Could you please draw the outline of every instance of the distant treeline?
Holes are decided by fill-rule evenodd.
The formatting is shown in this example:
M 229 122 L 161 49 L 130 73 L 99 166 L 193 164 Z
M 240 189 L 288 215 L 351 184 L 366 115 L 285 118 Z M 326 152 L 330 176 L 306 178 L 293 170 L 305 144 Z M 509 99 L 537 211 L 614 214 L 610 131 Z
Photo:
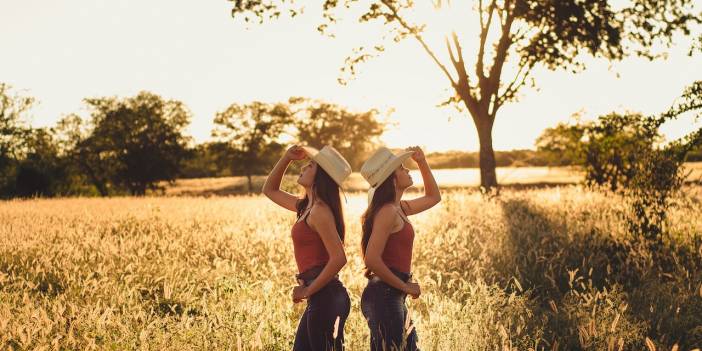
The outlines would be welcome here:
M 184 132 L 192 117 L 190 110 L 183 102 L 165 99 L 156 94 L 145 91 L 131 97 L 100 97 L 83 99 L 90 116 L 67 114 L 52 127 L 32 128 L 26 121 L 36 100 L 17 93 L 8 84 L 0 83 L 0 198 L 18 197 L 88 195 L 104 196 L 130 194 L 141 195 L 161 189 L 161 184 L 185 177 L 247 176 L 250 192 L 252 175 L 266 174 L 291 143 L 299 143 L 319 148 L 327 144 L 332 145 L 347 157 L 353 168 L 357 169 L 378 143 L 378 138 L 385 130 L 386 122 L 379 119 L 377 110 L 354 112 L 336 104 L 295 96 L 284 102 L 271 103 L 254 101 L 246 104 L 234 103 L 213 116 L 212 142 L 197 145 Z
M 183 102 L 165 99 L 151 92 L 143 92 L 131 97 L 101 97 L 84 99 L 89 115 L 67 114 L 52 127 L 32 128 L 26 122 L 35 100 L 14 92 L 9 85 L 0 83 L 0 197 L 63 196 L 143 195 L 150 191 L 158 191 L 164 182 L 172 182 L 179 178 L 194 178 L 228 176 L 247 176 L 249 192 L 253 190 L 252 176 L 266 174 L 273 166 L 285 149 L 295 142 L 319 148 L 325 145 L 332 145 L 347 158 L 353 170 L 359 170 L 363 162 L 378 145 L 387 123 L 379 118 L 378 110 L 354 112 L 335 104 L 306 98 L 294 97 L 278 103 L 252 102 L 245 104 L 234 103 L 214 116 L 213 141 L 197 144 L 183 132 L 191 120 L 191 112 Z M 572 125 L 560 124 L 552 128 L 547 128 L 537 140 L 537 150 L 495 151 L 497 167 L 552 166 L 586 165 L 594 144 L 586 142 L 582 137 L 590 126 L 582 124 Z M 479 152 L 448 151 L 428 153 L 427 158 L 432 168 L 479 168 Z M 613 149 L 629 145 L 637 138 L 615 129 L 612 141 L 598 148 Z M 702 161 L 702 150 L 696 148 L 687 154 L 686 161 Z M 633 124 L 641 118 L 628 117 L 623 123 Z M 290 169 L 294 172 L 298 164 L 292 164 Z
M 580 164 L 571 159 L 561 157 L 554 159 L 549 153 L 539 150 L 521 149 L 508 151 L 495 151 L 497 167 L 545 167 L 580 166 Z M 197 178 L 231 176 L 235 175 L 228 168 L 220 166 L 216 161 L 218 157 L 212 154 L 213 144 L 200 144 L 192 151 L 195 156 L 185 161 L 181 178 Z M 433 169 L 472 168 L 479 168 L 479 152 L 448 151 L 446 152 L 431 152 L 426 155 L 427 161 Z M 702 162 L 702 149 L 690 151 L 687 158 L 687 162 Z M 412 169 L 416 169 L 416 165 L 408 161 L 407 166 Z
M 205 143 L 195 147 L 192 151 L 193 156 L 184 162 L 181 178 L 197 178 L 231 176 L 237 175 L 228 168 L 216 161 L 222 157 L 217 155 L 218 146 L 214 143 Z M 449 151 L 447 152 L 433 152 L 426 155 L 428 162 L 433 169 L 468 168 L 479 168 L 479 157 L 478 152 Z M 497 167 L 503 167 L 551 166 L 556 165 L 539 152 L 534 150 L 514 150 L 510 151 L 496 151 Z M 416 164 L 407 161 L 408 168 L 416 169 Z M 356 172 L 358 167 L 353 167 Z

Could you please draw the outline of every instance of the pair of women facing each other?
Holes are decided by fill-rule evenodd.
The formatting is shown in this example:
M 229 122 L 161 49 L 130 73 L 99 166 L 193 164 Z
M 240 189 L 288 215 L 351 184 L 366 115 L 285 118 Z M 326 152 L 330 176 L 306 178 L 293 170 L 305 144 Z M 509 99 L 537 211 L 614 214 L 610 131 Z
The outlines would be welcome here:
M 349 294 L 336 275 L 346 262 L 343 244 L 345 229 L 339 191 L 342 182 L 352 172 L 348 162 L 332 147 L 326 146 L 320 150 L 308 147 L 292 146 L 281 158 L 269 175 L 263 188 L 264 194 L 277 204 L 298 214 L 292 229 L 292 235 L 295 257 L 299 272 L 297 276 L 299 285 L 293 289 L 292 298 L 295 303 L 307 299 L 307 306 L 298 326 L 293 350 L 343 350 L 344 326 L 350 310 Z M 397 156 L 386 148 L 380 148 L 362 165 L 361 174 L 370 185 L 368 207 L 362 218 L 362 248 L 368 281 L 361 298 L 361 308 L 370 330 L 370 350 L 398 349 L 416 350 L 416 330 L 405 336 L 407 312 L 405 301 L 407 294 L 417 299 L 421 293 L 419 285 L 411 281 L 411 263 L 414 229 L 406 217 L 431 208 L 440 201 L 440 193 L 423 153 L 418 147 L 412 147 Z M 297 181 L 305 190 L 304 198 L 300 198 L 279 189 L 282 178 L 290 162 L 309 158 L 310 162 L 303 167 Z M 410 200 L 402 200 L 403 191 L 412 185 L 412 178 L 402 162 L 411 157 L 418 164 L 425 186 L 425 196 Z

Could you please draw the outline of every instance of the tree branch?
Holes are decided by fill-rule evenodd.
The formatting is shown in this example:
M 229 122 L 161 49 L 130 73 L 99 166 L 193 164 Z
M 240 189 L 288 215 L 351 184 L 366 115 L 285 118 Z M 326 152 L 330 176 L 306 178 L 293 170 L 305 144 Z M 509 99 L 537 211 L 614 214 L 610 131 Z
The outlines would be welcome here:
M 478 56 L 477 58 L 476 71 L 481 87 L 484 83 L 485 78 L 484 69 L 484 60 L 485 46 L 487 38 L 491 24 L 493 13 L 496 6 L 496 0 L 492 0 L 491 4 L 488 7 L 488 17 L 487 22 L 484 26 L 483 21 L 483 15 L 482 11 L 479 15 L 480 17 L 481 27 L 480 42 Z M 482 0 L 481 1 L 481 9 L 482 7 Z
M 415 28 L 406 23 L 399 15 L 397 10 L 390 4 L 388 0 L 381 0 L 382 3 L 391 11 L 393 16 L 398 22 L 402 27 L 409 31 L 422 46 L 424 49 L 445 74 L 453 86 L 457 85 L 455 81 L 446 68 L 438 59 L 434 53 L 429 47 Z
M 530 75 L 534 66 L 534 63 L 524 63 L 519 65 L 519 69 L 515 77 L 505 89 L 503 93 L 498 95 L 492 110 L 490 113 L 492 115 L 496 114 L 497 110 L 506 102 L 512 99 L 520 89 L 521 87 L 525 85 L 526 81 Z
M 453 86 L 456 92 L 465 102 L 472 115 L 477 111 L 477 100 L 473 94 L 463 59 L 461 45 L 454 30 L 452 33 L 453 42 L 456 49 L 458 58 L 454 55 L 451 43 L 447 37 L 445 38 L 447 49 L 449 53 L 450 59 L 458 75 L 458 82 Z
M 500 78 L 503 66 L 508 54 L 508 50 L 511 45 L 511 39 L 510 32 L 514 17 L 510 12 L 507 15 L 506 22 L 501 27 L 502 34 L 496 46 L 496 50 L 489 76 L 486 80 L 490 83 L 485 86 L 481 86 L 481 100 L 480 102 L 484 109 L 487 111 L 491 102 L 496 105 L 497 101 L 497 95 L 499 88 Z M 507 1 L 505 6 L 509 6 L 509 1 Z M 496 110 L 493 105 L 493 112 L 496 112 Z

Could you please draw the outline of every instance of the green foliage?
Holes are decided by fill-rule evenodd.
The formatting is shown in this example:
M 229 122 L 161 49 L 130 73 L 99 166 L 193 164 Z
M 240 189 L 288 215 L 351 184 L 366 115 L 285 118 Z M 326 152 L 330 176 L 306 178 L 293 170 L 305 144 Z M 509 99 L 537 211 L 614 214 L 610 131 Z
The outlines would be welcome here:
M 189 157 L 182 163 L 181 178 L 197 178 L 218 177 L 231 176 L 231 171 L 228 164 L 219 161 L 226 159 L 226 146 L 219 142 L 206 142 L 196 146 L 189 150 Z
M 19 162 L 15 176 L 14 195 L 23 197 L 34 196 L 50 196 L 71 194 L 74 190 L 72 182 L 74 176 L 71 172 L 71 167 L 67 159 L 59 155 L 57 144 L 49 129 L 39 129 L 32 129 L 24 143 L 24 154 Z
M 615 191 L 628 187 L 636 175 L 645 156 L 651 152 L 660 138 L 657 128 L 651 128 L 650 118 L 634 113 L 621 114 L 611 113 L 600 117 L 595 123 L 585 129 L 586 142 L 582 148 L 585 155 L 586 182 L 588 185 L 607 186 L 610 190 Z
M 299 142 L 319 149 L 326 145 L 332 145 L 346 158 L 354 170 L 358 170 L 377 145 L 379 136 L 384 132 L 386 123 L 377 120 L 378 110 L 355 113 L 335 104 L 303 98 L 290 98 L 291 108 L 295 113 L 294 125 L 297 131 L 297 138 Z
M 579 164 L 583 164 L 584 150 L 582 150 L 584 145 L 583 138 L 585 135 L 585 131 L 588 125 L 580 121 L 577 114 L 575 123 L 560 123 L 554 127 L 545 129 L 536 141 L 537 151 L 543 155 L 548 161 L 550 165 L 561 166 Z
M 52 129 L 33 129 L 22 127 L 21 118 L 31 106 L 33 100 L 10 95 L 3 90 L 3 133 L 1 147 L 0 195 L 7 196 L 101 195 L 122 194 L 142 195 L 149 191 L 159 190 L 159 183 L 173 181 L 178 175 L 185 178 L 245 175 L 249 178 L 249 191 L 253 186 L 251 176 L 265 174 L 276 161 L 285 148 L 284 137 L 320 148 L 327 144 L 333 145 L 359 166 L 384 129 L 384 123 L 376 120 L 376 109 L 356 114 L 336 105 L 302 98 L 291 98 L 288 103 L 269 104 L 257 102 L 246 105 L 234 104 L 216 116 L 213 134 L 219 140 L 187 148 L 189 140 L 182 133 L 190 118 L 190 113 L 183 103 L 176 101 L 167 101 L 152 93 L 143 92 L 134 97 L 121 99 L 114 97 L 93 98 L 84 100 L 92 110 L 90 120 L 85 121 L 75 113 L 64 116 Z
M 27 114 L 36 101 L 30 97 L 25 97 L 12 92 L 12 87 L 5 83 L 0 83 L 0 162 L 5 162 L 9 159 L 17 156 L 16 154 L 21 145 L 22 138 L 25 134 L 27 129 L 24 125 L 27 119 Z M 0 163 L 0 169 L 7 163 Z
M 684 181 L 685 176 L 682 166 L 690 151 L 702 145 L 702 127 L 680 139 L 673 141 L 662 147 L 656 147 L 638 148 L 630 185 L 626 188 L 626 193 L 630 199 L 633 215 L 629 222 L 632 231 L 658 244 L 662 244 L 662 236 L 668 210 L 673 204 L 673 198 L 679 191 Z M 645 119 L 643 140 L 650 140 L 656 136 L 661 125 L 684 114 L 691 113 L 698 119 L 702 114 L 702 81 L 697 81 L 685 90 L 679 101 L 666 112 L 659 116 Z
M 550 68 L 566 66 L 582 67 L 581 51 L 586 50 L 591 56 L 600 56 L 612 60 L 620 59 L 627 55 L 637 55 L 649 58 L 658 57 L 656 44 L 670 45 L 676 33 L 690 34 L 702 21 L 692 0 L 661 1 L 657 0 L 638 0 L 629 2 L 624 5 L 598 1 L 549 1 L 522 0 L 510 2 L 485 2 L 478 5 L 470 1 L 462 2 L 437 2 L 433 5 L 438 8 L 447 7 L 454 12 L 475 6 L 481 14 L 481 31 L 486 32 L 491 29 L 482 22 L 496 20 L 497 16 L 518 41 L 501 45 L 514 45 L 520 61 L 531 64 L 541 63 Z M 412 11 L 429 7 L 422 3 L 391 0 L 364 2 L 357 0 L 344 1 L 326 0 L 321 5 L 324 23 L 318 28 L 323 32 L 336 22 L 344 10 L 352 14 L 353 6 L 366 8 L 358 15 L 361 22 L 381 21 L 385 24 L 388 34 L 385 39 L 399 41 L 422 33 L 431 23 L 418 22 Z M 263 1 L 259 0 L 230 0 L 232 17 L 261 23 L 287 14 L 293 17 L 302 12 L 303 7 L 299 1 L 291 0 Z M 359 49 L 358 55 L 348 60 L 357 63 L 367 60 L 370 52 L 382 52 L 383 48 L 377 45 Z
M 590 123 L 560 124 L 556 127 L 547 129 L 538 139 L 537 144 L 540 151 L 557 158 L 576 160 L 583 165 L 586 174 L 585 180 L 588 185 L 624 194 L 629 205 L 628 222 L 632 233 L 656 243 L 661 244 L 667 212 L 672 205 L 672 200 L 683 184 L 685 177 L 682 167 L 691 151 L 698 149 L 702 143 L 702 128 L 680 139 L 661 146 L 662 139 L 659 129 L 666 122 L 687 114 L 693 114 L 697 120 L 702 110 L 702 81 L 697 81 L 687 88 L 675 104 L 667 111 L 658 116 L 646 116 L 636 113 L 612 113 L 599 117 L 597 121 Z
M 183 103 L 175 100 L 165 100 L 156 94 L 141 92 L 135 97 L 123 99 L 111 97 L 85 99 L 92 111 L 89 134 L 80 135 L 80 122 L 73 121 L 66 124 L 74 123 L 72 136 L 79 139 L 74 141 L 74 157 L 88 177 L 105 196 L 108 191 L 108 182 L 114 187 L 128 190 L 132 195 L 144 195 L 147 189 L 156 190 L 158 181 L 172 181 L 179 174 L 180 164 L 187 155 L 186 144 L 188 140 L 182 133 L 190 118 L 190 113 Z
M 36 101 L 30 97 L 26 97 L 12 92 L 12 87 L 5 83 L 0 82 L 0 194 L 6 194 L 13 191 L 14 177 L 16 174 L 17 161 L 21 155 L 17 154 L 21 151 L 23 142 L 28 132 L 28 128 L 24 126 L 27 119 L 27 114 Z
M 244 105 L 232 104 L 225 110 L 216 114 L 214 121 L 216 127 L 212 134 L 221 142 L 215 145 L 218 154 L 222 156 L 221 163 L 228 165 L 233 175 L 246 175 L 249 180 L 249 192 L 253 191 L 252 186 L 251 176 L 259 174 L 265 174 L 276 162 L 285 147 L 280 138 L 292 122 L 292 116 L 287 104 L 272 104 L 260 102 L 254 102 Z
M 702 162 L 702 147 L 698 147 L 690 151 L 687 155 L 686 161 L 689 162 Z
M 535 84 L 532 74 L 535 67 L 540 66 L 553 70 L 568 69 L 575 72 L 585 69 L 585 57 L 601 57 L 610 61 L 619 60 L 632 55 L 654 59 L 664 54 L 660 48 L 671 47 L 674 36 L 696 36 L 702 20 L 696 0 L 635 0 L 624 3 L 597 0 L 569 1 L 552 0 L 484 1 L 431 1 L 375 0 L 370 1 L 350 0 L 326 0 L 321 3 L 323 23 L 316 28 L 321 32 L 329 34 L 329 29 L 341 16 L 351 17 L 377 31 L 376 35 L 368 37 L 369 42 L 358 47 L 346 58 L 339 81 L 343 83 L 356 75 L 358 65 L 382 54 L 388 46 L 408 39 L 415 40 L 438 67 L 438 71 L 447 79 L 450 95 L 442 105 L 452 105 L 469 114 L 477 129 L 480 146 L 481 187 L 490 188 L 497 186 L 495 153 L 492 144 L 492 129 L 499 110 L 503 106 L 518 99 L 522 87 Z M 229 0 L 232 5 L 231 13 L 234 18 L 242 18 L 247 22 L 257 19 L 259 23 L 279 17 L 286 12 L 293 17 L 304 10 L 301 2 L 293 0 Z M 477 29 L 475 20 L 465 20 L 465 26 L 441 34 L 445 40 L 439 43 L 431 41 L 433 35 L 424 35 L 443 22 L 442 13 L 462 13 L 467 17 L 472 12 L 477 12 L 479 21 Z M 437 16 L 426 16 L 433 11 Z M 517 69 L 503 70 L 511 66 Z M 464 51 L 467 47 L 476 49 Z
M 70 161 L 63 151 L 61 142 L 57 138 L 54 130 L 50 128 L 31 128 L 25 125 L 28 113 L 34 104 L 34 99 L 30 97 L 25 97 L 12 93 L 9 85 L 0 82 L 0 197 L 11 197 L 52 196 L 78 193 L 77 186 L 79 176 L 75 173 Z

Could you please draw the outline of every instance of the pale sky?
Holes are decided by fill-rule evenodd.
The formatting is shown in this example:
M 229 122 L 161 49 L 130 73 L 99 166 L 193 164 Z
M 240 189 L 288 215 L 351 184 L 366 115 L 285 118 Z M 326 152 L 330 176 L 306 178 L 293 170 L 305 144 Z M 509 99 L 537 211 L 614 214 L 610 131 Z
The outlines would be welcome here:
M 230 17 L 231 4 L 224 0 L 193 1 L 179 0 L 0 0 L 0 33 L 4 34 L 0 58 L 0 81 L 11 84 L 17 91 L 36 98 L 40 103 L 32 112 L 32 126 L 51 126 L 65 114 L 76 112 L 88 116 L 82 98 L 114 95 L 125 97 L 147 90 L 186 103 L 194 114 L 188 132 L 198 143 L 209 139 L 215 113 L 234 103 L 245 103 L 255 100 L 273 102 L 286 100 L 291 96 L 303 96 L 335 102 L 355 110 L 377 108 L 382 111 L 395 110 L 388 120 L 395 123 L 382 139 L 390 147 L 421 145 L 429 151 L 460 150 L 475 151 L 478 147 L 477 135 L 469 115 L 434 107 L 447 97 L 448 81 L 413 39 L 390 47 L 383 55 L 359 66 L 360 74 L 345 87 L 337 83 L 341 66 L 354 46 L 373 43 L 373 27 L 349 21 L 339 26 L 334 39 L 320 35 L 315 28 L 321 21 L 315 6 L 310 6 L 301 18 L 281 20 L 248 28 Z M 521 101 L 503 107 L 498 114 L 493 133 L 495 150 L 533 148 L 536 137 L 543 131 L 581 110 L 588 119 L 612 111 L 634 110 L 650 114 L 664 111 L 687 85 L 702 78 L 702 55 L 686 57 L 687 45 L 673 48 L 668 60 L 651 62 L 635 58 L 612 64 L 602 60 L 588 60 L 588 70 L 578 74 L 540 70 L 535 73 L 538 90 L 523 89 Z M 684 119 L 665 126 L 664 133 L 673 139 L 700 127 L 702 123 Z M 467 47 L 465 56 L 474 56 Z

